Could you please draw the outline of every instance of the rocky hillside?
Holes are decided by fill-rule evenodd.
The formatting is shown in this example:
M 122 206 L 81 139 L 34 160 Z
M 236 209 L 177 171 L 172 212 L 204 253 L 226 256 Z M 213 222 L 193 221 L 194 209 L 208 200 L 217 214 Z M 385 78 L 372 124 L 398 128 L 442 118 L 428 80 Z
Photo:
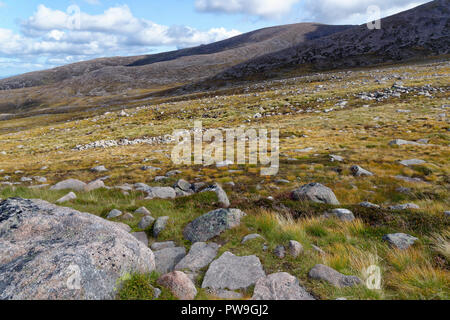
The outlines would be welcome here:
M 377 64 L 397 62 L 403 60 L 448 54 L 450 49 L 450 0 L 437 0 L 398 14 L 382 19 L 381 29 L 369 30 L 365 24 L 337 33 L 272 53 L 250 60 L 235 66 L 217 76 L 216 79 L 237 79 L 258 74 L 267 76 L 281 70 L 289 70 L 307 68 L 312 66 L 316 69 L 331 69 L 366 66 Z

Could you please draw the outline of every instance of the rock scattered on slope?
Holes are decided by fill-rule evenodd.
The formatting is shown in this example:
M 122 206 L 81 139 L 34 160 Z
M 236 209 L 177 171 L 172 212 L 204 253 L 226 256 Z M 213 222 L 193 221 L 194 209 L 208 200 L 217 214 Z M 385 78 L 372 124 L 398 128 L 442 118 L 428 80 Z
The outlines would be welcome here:
M 274 255 L 279 258 L 281 259 L 285 258 L 286 252 L 285 247 L 282 245 L 277 246 L 274 250 Z
M 156 242 L 151 245 L 151 249 L 155 251 L 160 250 L 167 248 L 172 248 L 176 246 L 175 242 L 173 241 L 167 241 L 165 242 Z
M 159 250 L 154 252 L 156 267 L 156 271 L 162 274 L 168 273 L 174 270 L 175 266 L 186 256 L 186 251 L 184 247 L 174 247 L 172 248 L 167 248 Z
M 151 215 L 150 211 L 146 208 L 145 207 L 141 207 L 139 208 L 133 213 L 138 214 L 147 215 Z
M 311 183 L 301 187 L 301 188 L 297 189 L 292 192 L 292 197 L 294 200 L 307 201 L 311 201 L 319 203 L 324 203 L 328 204 L 339 205 L 339 202 L 331 189 L 319 183 Z
M 256 283 L 252 300 L 315 300 L 306 290 L 304 287 L 300 286 L 298 279 L 291 275 L 285 272 L 281 272 L 279 273 L 275 273 L 263 278 L 260 278 Z
M 168 216 L 162 216 L 164 217 L 159 217 L 154 224 L 153 231 L 153 235 L 156 239 L 158 237 L 160 233 L 164 230 L 168 222 L 169 218 Z
M 219 258 L 211 263 L 206 273 L 202 284 L 202 288 L 235 290 L 240 289 L 245 289 L 254 284 L 261 278 L 266 276 L 260 261 L 256 255 L 239 257 L 227 251 Z
M 167 288 L 171 291 L 174 296 L 181 300 L 193 300 L 197 294 L 197 290 L 193 282 L 189 278 L 186 274 L 180 271 L 175 271 L 170 273 L 169 273 L 162 276 L 158 279 L 157 283 L 162 286 Z
M 355 276 L 350 276 L 344 275 L 333 269 L 327 266 L 320 264 L 318 264 L 310 270 L 308 276 L 312 279 L 316 280 L 320 280 L 328 282 L 334 286 L 339 288 L 355 286 L 361 284 L 362 280 Z
M 177 195 L 176 194 L 176 190 L 170 187 L 149 187 L 143 191 L 147 192 L 147 194 L 146 200 L 147 199 L 149 200 L 154 199 L 175 199 Z
M 148 238 L 146 233 L 144 232 L 134 232 L 130 234 L 132 235 L 143 244 L 146 246 L 148 246 Z
M 327 217 L 331 217 L 332 216 L 336 217 L 342 221 L 353 221 L 355 218 L 354 214 L 351 211 L 347 209 L 340 208 L 338 209 L 334 209 L 324 215 Z
M 293 240 L 291 240 L 289 241 L 288 250 L 289 254 L 295 258 L 302 254 L 304 250 L 302 245 L 297 241 Z
M 394 205 L 389 207 L 390 210 L 406 210 L 415 209 L 419 209 L 421 208 L 417 205 L 413 203 L 406 203 L 408 204 Z
M 102 166 L 98 166 L 91 168 L 91 171 L 94 172 L 98 173 L 103 172 L 107 172 L 108 170 L 105 166 L 101 165 Z
M 401 233 L 397 233 L 395 234 L 388 234 L 384 236 L 383 235 L 383 240 L 386 241 L 392 246 L 402 250 L 409 248 L 412 245 L 419 239 L 417 238 L 407 234 Z
M 183 232 L 184 238 L 194 243 L 202 241 L 207 241 L 220 234 L 224 231 L 235 227 L 240 224 L 240 219 L 246 214 L 239 209 L 218 209 L 207 213 L 199 217 L 187 225 Z
M 380 207 L 381 206 L 365 201 L 363 203 L 362 201 L 359 205 L 363 207 L 368 208 L 379 209 Z
M 142 230 L 146 230 L 147 229 L 151 226 L 152 226 L 155 221 L 155 220 L 152 216 L 148 215 L 147 215 L 143 217 L 138 224 L 138 228 Z
M 9 253 L 0 255 L 0 281 L 1 285 L 0 299 L 20 299 L 65 300 L 69 299 L 106 300 L 115 298 L 117 281 L 122 275 L 133 272 L 146 273 L 155 270 L 155 265 L 153 252 L 116 224 L 93 215 L 68 208 L 59 207 L 41 200 L 27 200 L 16 198 L 11 198 L 0 203 L 0 235 L 2 251 Z
M 241 244 L 243 244 L 254 239 L 263 239 L 263 237 L 261 235 L 257 234 L 250 234 L 246 236 L 242 239 Z
M 214 259 L 217 255 L 218 251 L 220 247 L 218 244 L 214 243 L 197 242 L 192 245 L 190 250 L 188 254 L 175 266 L 175 270 L 188 270 L 194 272 L 196 272 L 205 267 L 209 265 Z
M 424 160 L 416 159 L 411 159 L 407 160 L 403 160 L 399 162 L 401 164 L 405 166 L 418 165 L 420 165 L 426 163 Z
M 353 176 L 360 177 L 367 176 L 371 176 L 375 175 L 371 172 L 357 165 L 355 165 L 351 167 L 350 170 L 351 171 Z
M 58 204 L 73 200 L 77 198 L 76 194 L 72 192 L 69 193 L 56 201 Z
M 65 189 L 76 191 L 84 191 L 85 186 L 86 188 L 86 183 L 83 182 L 76 179 L 70 179 L 66 180 L 59 182 L 50 188 L 50 190 L 67 190 Z
M 105 188 L 105 185 L 103 181 L 101 180 L 96 180 L 91 182 L 85 186 L 84 191 L 89 192 L 97 189 L 104 188 Z

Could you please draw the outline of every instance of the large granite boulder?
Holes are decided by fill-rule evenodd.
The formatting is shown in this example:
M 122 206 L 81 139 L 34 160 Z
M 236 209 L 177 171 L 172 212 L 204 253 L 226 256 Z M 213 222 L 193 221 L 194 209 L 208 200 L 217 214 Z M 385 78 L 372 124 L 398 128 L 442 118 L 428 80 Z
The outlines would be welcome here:
M 28 200 L 17 198 L 11 198 L 0 203 L 0 299 L 46 299 L 80 299 L 93 300 L 114 299 L 121 276 L 134 272 L 146 273 L 155 270 L 154 253 L 117 224 L 87 213 L 83 213 L 69 208 L 60 207 L 41 200 Z

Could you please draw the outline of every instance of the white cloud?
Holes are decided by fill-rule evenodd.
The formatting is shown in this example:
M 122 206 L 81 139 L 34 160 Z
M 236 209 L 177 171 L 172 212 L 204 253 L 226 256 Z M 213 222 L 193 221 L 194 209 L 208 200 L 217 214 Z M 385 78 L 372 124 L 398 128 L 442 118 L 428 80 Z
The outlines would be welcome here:
M 101 4 L 100 0 L 83 0 L 87 3 L 93 5 L 99 5 Z
M 264 18 L 279 18 L 288 13 L 292 9 L 294 5 L 300 2 L 300 0 L 196 0 L 195 5 L 196 9 L 201 12 L 210 12 L 238 14 L 243 14 L 256 16 Z
M 92 58 L 101 56 L 142 54 L 154 51 L 159 47 L 186 47 L 215 42 L 240 34 L 238 30 L 228 30 L 224 28 L 214 28 L 204 31 L 185 26 L 167 26 L 158 24 L 151 21 L 135 17 L 127 5 L 109 8 L 101 14 L 93 15 L 78 11 L 76 7 L 72 7 L 66 12 L 49 8 L 43 5 L 39 5 L 36 12 L 21 24 L 21 33 L 16 33 L 8 29 L 0 29 L 0 57 L 20 58 L 28 64 L 45 58 L 48 66 L 58 65 Z
M 367 12 L 368 6 L 378 6 L 381 10 L 381 16 L 384 17 L 409 9 L 424 3 L 429 2 L 429 0 L 360 0 L 356 1 L 352 0 L 305 0 L 304 7 L 303 18 L 312 21 L 332 24 L 335 23 L 340 23 L 359 24 L 369 21 Z

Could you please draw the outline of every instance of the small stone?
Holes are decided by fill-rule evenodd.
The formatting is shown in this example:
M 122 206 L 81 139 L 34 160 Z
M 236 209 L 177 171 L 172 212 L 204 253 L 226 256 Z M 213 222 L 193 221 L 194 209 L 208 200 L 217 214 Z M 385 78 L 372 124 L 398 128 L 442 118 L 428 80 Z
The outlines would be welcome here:
M 342 162 L 344 161 L 343 157 L 336 155 L 330 155 L 331 162 Z
M 122 215 L 123 214 L 120 210 L 114 209 L 110 211 L 107 217 L 107 219 L 113 219 L 118 217 Z
M 188 181 L 182 179 L 178 180 L 174 186 L 175 189 L 177 187 L 184 191 L 189 192 L 187 191 L 191 191 L 191 183 L 188 182 Z
M 158 217 L 154 225 L 153 230 L 153 235 L 156 239 L 158 237 L 160 233 L 164 230 L 168 222 L 169 218 L 168 216 Z
M 166 274 L 159 278 L 157 282 L 160 285 L 169 289 L 172 293 L 176 297 L 181 300 L 193 300 L 197 294 L 197 290 L 193 282 L 189 278 L 186 274 L 180 271 L 176 271 Z
M 146 233 L 144 232 L 134 232 L 130 234 L 135 237 L 135 238 L 141 242 L 146 246 L 148 246 L 148 238 Z
M 418 239 L 418 238 L 412 236 L 407 234 L 401 233 L 398 233 L 394 234 L 388 234 L 384 236 L 383 235 L 383 240 L 387 241 L 390 245 L 399 249 L 403 250 L 408 248 L 415 243 Z
M 106 172 L 109 170 L 104 167 L 106 166 L 100 165 L 102 166 L 97 166 L 93 168 L 91 168 L 91 171 L 94 172 L 98 173 L 102 172 Z
M 209 265 L 213 260 L 216 256 L 220 247 L 218 244 L 214 243 L 197 242 L 192 245 L 190 250 L 188 254 L 175 266 L 175 270 L 188 270 L 195 273 L 201 269 Z
M 50 190 L 61 190 L 70 189 L 74 191 L 84 191 L 84 189 L 86 185 L 87 184 L 83 182 L 75 179 L 69 179 L 60 182 L 50 188 Z
M 353 221 L 355 218 L 354 214 L 349 210 L 347 209 L 338 208 L 340 209 L 334 209 L 330 212 L 324 215 L 327 217 L 334 216 L 338 218 L 342 221 Z
M 85 186 L 85 191 L 88 192 L 98 189 L 103 188 L 105 188 L 105 185 L 103 181 L 101 180 L 94 180 L 96 181 L 91 182 Z
M 176 245 L 174 241 L 168 241 L 164 242 L 156 242 L 151 245 L 151 249 L 155 251 L 161 250 L 163 249 L 176 247 Z
M 333 269 L 327 266 L 321 264 L 317 264 L 313 269 L 311 269 L 308 275 L 311 279 L 324 281 L 328 282 L 334 286 L 340 288 L 347 287 L 351 287 L 357 285 L 362 284 L 362 280 L 355 276 L 350 276 L 344 275 Z
M 412 203 L 408 203 L 406 204 L 398 205 L 394 205 L 389 207 L 390 210 L 406 210 L 415 209 L 419 209 L 421 208 L 417 205 Z
M 138 228 L 142 230 L 146 230 L 147 229 L 151 226 L 152 226 L 155 221 L 155 220 L 152 216 L 148 215 L 145 215 L 140 221 L 138 225 Z
M 241 244 L 243 244 L 247 242 L 248 241 L 255 239 L 264 239 L 261 235 L 257 234 L 250 234 L 246 236 L 242 239 Z
M 285 247 L 281 245 L 280 245 L 276 247 L 274 251 L 274 255 L 281 259 L 283 259 L 285 256 Z
M 76 194 L 72 192 L 69 193 L 63 197 L 59 199 L 55 202 L 60 203 L 61 203 L 73 200 L 77 198 Z
M 414 159 L 410 159 L 408 160 L 404 160 L 400 161 L 400 164 L 404 165 L 404 166 L 419 165 L 426 163 L 424 160 Z
M 306 290 L 304 287 L 300 286 L 298 279 L 293 276 L 289 274 L 284 272 L 275 273 L 263 278 L 260 278 L 256 283 L 252 300 L 311 300 L 315 300 Z
M 355 165 L 356 166 L 352 166 L 350 169 L 353 175 L 357 177 L 368 176 L 373 176 L 373 173 L 369 172 L 371 171 L 366 170 L 359 166 Z
M 147 215 L 151 215 L 150 211 L 146 208 L 145 207 L 141 207 L 139 208 L 133 213 L 138 214 Z
M 293 191 L 291 195 L 294 200 L 300 201 L 304 201 L 304 200 L 335 205 L 339 205 L 339 202 L 331 189 L 319 183 L 312 183 L 305 185 L 300 188 Z
M 359 205 L 366 208 L 371 208 L 376 209 L 380 208 L 380 206 L 366 201 L 365 202 L 361 202 Z
M 304 249 L 303 248 L 303 247 L 299 242 L 294 240 L 290 240 L 289 243 L 288 248 L 289 254 L 295 258 L 302 254 Z
M 186 251 L 184 247 L 173 247 L 171 248 L 167 248 L 155 251 L 154 253 L 156 266 L 156 270 L 161 274 L 164 274 L 173 271 L 175 267 L 186 255 Z

